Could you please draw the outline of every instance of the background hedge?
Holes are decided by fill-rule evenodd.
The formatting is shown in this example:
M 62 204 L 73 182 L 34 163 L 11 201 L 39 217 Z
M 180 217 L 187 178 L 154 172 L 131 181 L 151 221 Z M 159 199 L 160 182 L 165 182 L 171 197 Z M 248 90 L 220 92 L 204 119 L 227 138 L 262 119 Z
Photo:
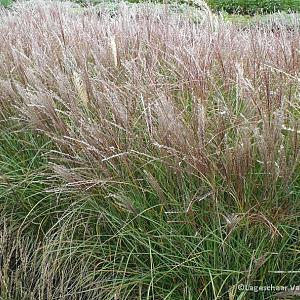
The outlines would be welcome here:
M 240 14 L 249 15 L 271 13 L 280 11 L 291 12 L 295 12 L 300 11 L 300 0 L 206 0 L 211 9 L 215 11 L 224 11 L 231 14 Z M 92 4 L 96 4 L 100 2 L 105 2 L 102 0 L 72 0 L 75 2 L 84 4 L 88 3 Z M 0 5 L 9 6 L 14 0 L 0 0 Z M 183 1 L 177 0 L 168 0 L 168 3 L 182 2 Z M 142 2 L 145 0 L 127 0 L 127 2 Z M 149 0 L 152 2 L 163 2 L 163 0 Z M 191 4 L 195 1 L 191 0 L 188 0 L 183 2 L 190 2 Z M 107 0 L 107 2 L 115 2 L 112 0 Z
M 207 0 L 208 5 L 214 10 L 221 11 L 225 11 L 229 13 L 249 14 L 251 15 L 265 13 L 271 13 L 279 11 L 300 11 L 300 0 Z

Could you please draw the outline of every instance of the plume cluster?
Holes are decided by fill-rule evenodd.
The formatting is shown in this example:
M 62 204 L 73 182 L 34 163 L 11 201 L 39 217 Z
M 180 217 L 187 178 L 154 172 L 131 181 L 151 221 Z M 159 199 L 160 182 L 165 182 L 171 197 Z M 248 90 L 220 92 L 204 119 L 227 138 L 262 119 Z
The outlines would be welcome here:
M 82 199 L 70 204 L 65 216 L 59 216 L 59 211 L 51 216 L 57 216 L 57 226 L 48 228 L 53 235 L 54 228 L 60 229 L 54 241 L 50 237 L 51 253 L 55 253 L 57 244 L 71 253 L 82 253 L 80 249 L 90 249 L 97 240 L 103 225 L 112 237 L 105 242 L 109 243 L 120 237 L 110 231 L 122 226 L 124 235 L 114 245 L 114 249 L 99 248 L 90 258 L 97 267 L 107 263 L 109 269 L 101 269 L 101 275 L 108 283 L 115 275 L 123 284 L 113 283 L 116 300 L 123 287 L 127 288 L 125 279 L 139 271 L 129 261 L 133 252 L 148 246 L 151 259 L 153 242 L 144 235 L 139 246 L 132 246 L 124 227 L 135 224 L 137 235 L 148 228 L 148 218 L 137 224 L 139 215 L 155 207 L 158 216 L 172 226 L 184 223 L 191 227 L 192 235 L 200 235 L 198 211 L 206 200 L 212 213 L 224 207 L 223 213 L 227 224 L 223 225 L 226 241 L 243 221 L 261 225 L 271 233 L 272 238 L 283 236 L 275 225 L 280 217 L 279 208 L 286 213 L 293 210 L 293 202 L 299 195 L 300 148 L 299 127 L 300 105 L 299 99 L 300 39 L 299 21 L 295 18 L 293 27 L 288 28 L 283 24 L 264 24 L 245 28 L 216 17 L 205 7 L 179 14 L 165 7 L 146 5 L 129 6 L 121 3 L 113 13 L 99 6 L 98 11 L 90 8 L 84 9 L 65 4 L 34 1 L 16 5 L 10 10 L 0 10 L 0 115 L 2 121 L 12 121 L 29 127 L 40 136 L 45 137 L 55 146 L 45 154 L 50 171 L 47 175 L 45 191 L 60 198 L 61 193 L 81 193 Z M 113 252 L 125 245 L 132 250 L 124 267 L 126 256 L 112 258 Z M 106 209 L 115 209 L 121 218 L 112 227 L 106 216 Z M 69 248 L 68 241 L 80 236 L 84 240 L 89 234 L 93 237 L 81 248 L 74 243 Z M 166 269 L 173 270 L 174 255 L 168 260 L 159 260 Z M 169 243 L 157 234 L 156 249 Z M 191 265 L 198 243 L 189 253 L 187 262 Z M 108 256 L 102 261 L 93 259 L 102 251 Z M 47 259 L 41 261 L 40 272 L 47 270 Z M 32 214 L 43 201 L 28 209 L 28 215 Z M 144 287 L 134 283 L 132 288 L 136 293 Z M 175 268 L 185 266 L 190 270 L 186 262 L 178 261 Z M 154 288 L 152 280 L 147 291 L 149 297 Z M 117 263 L 125 269 L 119 278 Z M 85 212 L 71 211 L 77 204 Z M 188 252 L 189 244 L 185 241 L 181 246 Z M 129 213 L 134 219 L 124 224 Z M 73 273 L 68 275 L 68 283 L 73 280 Z M 271 207 L 270 211 L 262 211 L 264 206 Z M 85 267 L 95 276 L 90 265 Z M 136 256 L 136 264 L 143 262 Z M 156 284 L 162 279 L 159 273 Z M 66 219 L 67 225 L 60 227 Z M 151 277 L 154 271 L 151 264 Z

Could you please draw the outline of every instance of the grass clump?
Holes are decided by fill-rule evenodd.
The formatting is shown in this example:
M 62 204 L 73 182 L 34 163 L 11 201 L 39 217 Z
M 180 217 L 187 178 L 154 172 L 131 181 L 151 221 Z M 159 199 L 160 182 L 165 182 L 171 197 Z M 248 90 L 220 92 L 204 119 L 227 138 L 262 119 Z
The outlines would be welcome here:
M 0 296 L 6 299 L 275 299 L 277 291 L 271 290 L 255 293 L 237 288 L 240 284 L 258 286 L 291 286 L 299 284 L 299 202 L 300 190 L 299 103 L 300 33 L 298 27 L 289 28 L 280 24 L 275 28 L 267 23 L 244 29 L 213 16 L 207 8 L 200 11 L 196 23 L 191 14 L 170 13 L 167 7 L 118 5 L 114 14 L 104 8 L 96 13 L 93 9 L 74 14 L 73 7 L 51 2 L 31 2 L 16 5 L 9 12 L 1 10 L 0 43 L 0 110 L 1 114 L 0 177 Z

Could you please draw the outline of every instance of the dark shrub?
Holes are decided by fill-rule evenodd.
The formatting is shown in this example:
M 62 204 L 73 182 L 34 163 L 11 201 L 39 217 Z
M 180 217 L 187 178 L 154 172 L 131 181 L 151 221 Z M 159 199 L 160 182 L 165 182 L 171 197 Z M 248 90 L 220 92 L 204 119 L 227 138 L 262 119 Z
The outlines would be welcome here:
M 214 10 L 221 11 L 225 11 L 229 13 L 250 14 L 252 15 L 260 13 L 270 13 L 280 11 L 300 11 L 300 0 L 207 0 L 208 5 Z

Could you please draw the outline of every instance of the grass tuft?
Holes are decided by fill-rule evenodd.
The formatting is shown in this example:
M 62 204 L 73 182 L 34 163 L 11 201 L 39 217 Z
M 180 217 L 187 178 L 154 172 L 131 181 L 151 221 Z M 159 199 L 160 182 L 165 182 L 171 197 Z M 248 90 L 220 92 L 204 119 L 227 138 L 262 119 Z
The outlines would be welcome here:
M 197 299 L 275 299 L 278 291 L 253 292 L 237 288 L 242 284 L 246 286 L 299 286 L 300 253 L 299 200 L 300 195 L 299 98 L 300 43 L 299 21 L 295 16 L 294 26 L 261 22 L 243 27 L 213 15 L 206 6 L 196 14 L 186 11 L 178 14 L 164 6 L 118 4 L 113 14 L 100 5 L 98 14 L 92 7 L 79 11 L 68 3 L 31 1 L 17 4 L 8 11 L 0 11 L 0 230 L 0 299 L 6 299 Z M 297 296 L 288 289 L 286 294 Z

